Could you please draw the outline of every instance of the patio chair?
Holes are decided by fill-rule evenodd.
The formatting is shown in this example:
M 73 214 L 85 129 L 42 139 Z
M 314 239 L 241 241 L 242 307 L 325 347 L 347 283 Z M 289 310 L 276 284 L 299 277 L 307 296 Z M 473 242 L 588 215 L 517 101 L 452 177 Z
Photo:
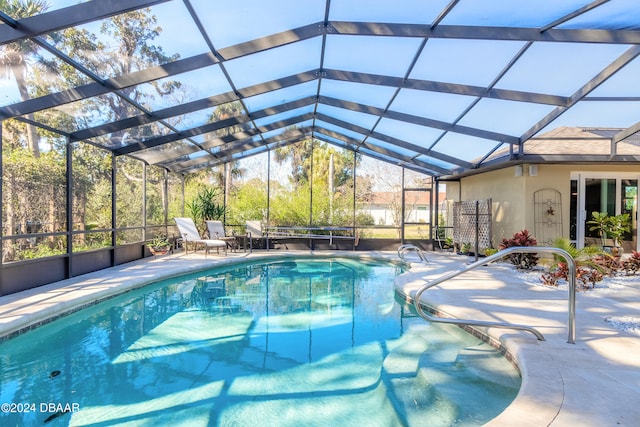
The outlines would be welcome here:
M 219 254 L 219 249 L 223 247 L 225 255 L 227 255 L 227 244 L 225 241 L 218 239 L 203 239 L 200 234 L 191 218 L 174 218 L 184 243 L 185 250 L 185 254 L 188 254 L 188 246 L 190 243 L 194 244 L 194 252 L 197 251 L 198 245 L 202 244 L 205 248 L 205 256 L 208 255 L 210 248 L 216 248 Z
M 210 239 L 217 239 L 226 242 L 227 246 L 233 250 L 237 249 L 237 242 L 235 236 L 226 236 L 225 229 L 221 221 L 211 220 L 207 220 L 206 223 Z
M 250 242 L 251 250 L 253 249 L 253 239 L 262 239 L 264 236 L 262 229 L 261 221 L 257 220 L 246 221 L 246 234 Z

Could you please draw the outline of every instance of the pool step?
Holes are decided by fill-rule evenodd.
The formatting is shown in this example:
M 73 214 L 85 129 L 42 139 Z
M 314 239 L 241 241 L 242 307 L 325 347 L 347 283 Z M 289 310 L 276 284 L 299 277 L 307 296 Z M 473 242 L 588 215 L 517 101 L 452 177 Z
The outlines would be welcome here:
M 477 346 L 464 348 L 458 355 L 456 362 L 457 365 L 464 368 L 478 378 L 507 388 L 519 388 L 521 381 L 520 377 L 514 369 L 506 363 L 504 357 L 498 353 L 489 344 L 482 344 Z
M 422 356 L 417 376 L 417 383 L 431 390 L 435 404 L 436 412 L 449 409 L 453 402 L 464 402 L 464 408 L 456 407 L 456 416 L 466 423 L 472 423 L 482 424 L 497 415 L 493 408 L 505 399 L 515 397 L 520 386 L 520 378 L 517 372 L 492 348 L 487 343 L 463 348 L 454 356 L 448 355 L 449 359 L 439 358 L 426 353 Z
M 429 324 L 425 323 L 421 328 L 412 330 L 394 343 L 384 361 L 383 368 L 383 381 L 387 382 L 389 399 L 397 412 L 409 425 L 424 425 L 427 421 L 429 426 L 448 426 L 451 420 L 456 418 L 456 407 L 451 400 L 438 394 L 437 389 L 427 382 L 420 376 L 421 368 L 424 364 L 451 364 L 455 362 L 460 345 L 453 336 L 450 341 L 447 336 L 441 337 L 439 333 L 437 339 L 432 341 L 434 331 Z
M 448 426 L 455 418 L 470 425 L 480 425 L 497 415 L 494 405 L 502 405 L 498 401 L 506 396 L 515 396 L 520 385 L 520 376 L 492 347 L 470 336 L 465 332 L 457 328 L 449 330 L 433 330 L 427 325 L 413 330 L 387 345 L 388 352 L 383 364 L 383 379 L 389 391 L 389 399 L 398 414 L 410 425 Z M 462 339 L 469 344 L 461 349 L 460 345 Z M 464 407 L 459 406 L 457 402 L 464 402 Z
M 388 355 L 384 358 L 383 367 L 384 371 L 389 375 L 394 376 L 400 376 L 415 377 L 418 366 L 418 362 L 421 354 L 428 350 L 430 344 L 428 340 L 419 335 L 408 334 L 393 342 L 387 342 Z

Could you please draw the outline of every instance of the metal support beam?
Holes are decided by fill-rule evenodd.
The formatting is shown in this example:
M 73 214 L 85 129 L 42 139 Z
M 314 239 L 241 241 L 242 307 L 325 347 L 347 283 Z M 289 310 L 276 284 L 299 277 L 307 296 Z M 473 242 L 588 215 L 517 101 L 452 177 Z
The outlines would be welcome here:
M 108 1 L 86 2 L 43 13 L 15 21 L 15 25 L 0 25 L 0 45 L 46 34 L 98 20 L 108 18 L 115 15 L 163 3 L 170 0 L 110 0 Z
M 640 132 L 640 122 L 638 122 L 619 132 L 613 136 L 612 140 L 612 144 L 617 145 L 617 143 L 622 141 L 626 139 L 639 132 Z
M 370 133 L 368 129 L 327 116 L 323 114 L 318 114 L 318 118 L 320 118 L 324 121 L 364 135 L 370 134 L 370 136 L 380 140 L 414 152 L 418 154 L 422 154 L 450 163 L 465 167 L 472 168 L 473 164 L 469 162 L 440 153 L 390 136 L 377 132 Z
M 73 232 L 74 228 L 73 219 L 73 196 L 74 192 L 73 171 L 73 145 L 67 137 L 65 158 L 66 162 L 66 169 L 65 176 L 67 185 L 66 186 L 66 249 L 66 268 L 65 277 L 71 277 L 73 273 Z
M 504 89 L 489 89 L 485 87 L 461 84 L 398 77 L 359 72 L 331 69 L 324 69 L 323 72 L 326 79 L 355 83 L 359 83 L 417 90 L 495 99 L 550 105 L 564 106 L 568 105 L 569 101 L 568 97 Z
M 3 161 L 3 150 L 4 146 L 3 131 L 4 124 L 2 120 L 0 120 L 0 268 L 2 268 L 3 260 L 2 254 L 4 251 L 4 234 L 3 232 L 4 228 L 4 224 L 3 220 L 4 216 L 3 190 L 4 186 L 3 184 L 4 180 Z M 0 288 L 0 294 L 2 293 Z
M 111 246 L 115 249 L 117 242 L 117 197 L 117 160 L 116 156 L 111 153 Z M 111 266 L 115 265 L 115 254 L 113 250 L 112 254 Z
M 412 124 L 439 129 L 456 133 L 513 144 L 519 143 L 519 139 L 513 136 L 471 127 L 463 126 L 427 118 L 389 110 L 385 111 L 384 109 L 352 102 L 340 100 L 328 97 L 320 97 L 319 102 L 327 105 L 388 118 Z
M 147 179 L 148 175 L 147 170 L 148 166 L 146 163 L 142 163 L 142 211 L 143 219 L 142 217 L 143 235 L 143 241 L 146 241 L 150 238 L 147 234 L 147 193 L 148 181 Z
M 442 39 L 491 40 L 509 40 L 560 43 L 591 43 L 614 44 L 640 44 L 640 31 L 634 30 L 599 30 L 549 29 L 542 31 L 538 28 L 510 27 L 459 25 L 440 25 L 433 27 L 427 25 L 417 24 L 368 22 L 330 21 L 335 34 L 348 35 L 399 37 Z

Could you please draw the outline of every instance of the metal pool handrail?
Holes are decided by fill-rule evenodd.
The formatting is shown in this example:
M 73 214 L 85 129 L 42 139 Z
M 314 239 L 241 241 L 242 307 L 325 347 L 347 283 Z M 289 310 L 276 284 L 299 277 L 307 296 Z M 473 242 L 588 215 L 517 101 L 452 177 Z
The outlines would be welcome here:
M 427 263 L 428 261 L 422 250 L 418 247 L 412 244 L 404 244 L 400 246 L 399 247 L 397 251 L 398 255 L 402 260 L 406 262 L 405 255 L 407 252 L 412 251 L 416 252 L 418 256 L 422 262 Z
M 520 246 L 507 248 L 483 259 L 470 264 L 463 269 L 446 274 L 420 287 L 414 297 L 414 305 L 419 315 L 427 321 L 443 323 L 449 323 L 461 325 L 478 326 L 485 326 L 521 330 L 530 332 L 536 336 L 538 340 L 544 341 L 545 340 L 542 334 L 531 326 L 498 322 L 444 318 L 431 316 L 423 311 L 420 301 L 422 294 L 428 289 L 471 270 L 475 269 L 515 253 L 550 253 L 558 255 L 562 257 L 566 260 L 568 267 L 569 292 L 568 301 L 568 343 L 574 344 L 576 333 L 575 323 L 576 281 L 576 266 L 573 257 L 566 251 L 562 249 L 551 247 Z

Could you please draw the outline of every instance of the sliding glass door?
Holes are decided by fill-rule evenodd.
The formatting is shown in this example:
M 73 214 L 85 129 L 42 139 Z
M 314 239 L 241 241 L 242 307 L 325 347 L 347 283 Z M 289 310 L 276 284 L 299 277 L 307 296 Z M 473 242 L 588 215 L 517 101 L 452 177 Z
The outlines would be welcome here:
M 601 245 L 601 241 L 597 230 L 590 231 L 590 225 L 586 223 L 591 220 L 593 212 L 607 213 L 612 216 L 626 213 L 630 216 L 632 223 L 631 231 L 623 236 L 623 248 L 627 251 L 638 249 L 637 207 L 638 203 L 638 176 L 633 177 L 626 174 L 614 173 L 588 174 L 577 175 L 578 192 L 576 201 L 578 205 L 577 210 L 577 228 L 576 243 L 579 248 L 591 244 Z

